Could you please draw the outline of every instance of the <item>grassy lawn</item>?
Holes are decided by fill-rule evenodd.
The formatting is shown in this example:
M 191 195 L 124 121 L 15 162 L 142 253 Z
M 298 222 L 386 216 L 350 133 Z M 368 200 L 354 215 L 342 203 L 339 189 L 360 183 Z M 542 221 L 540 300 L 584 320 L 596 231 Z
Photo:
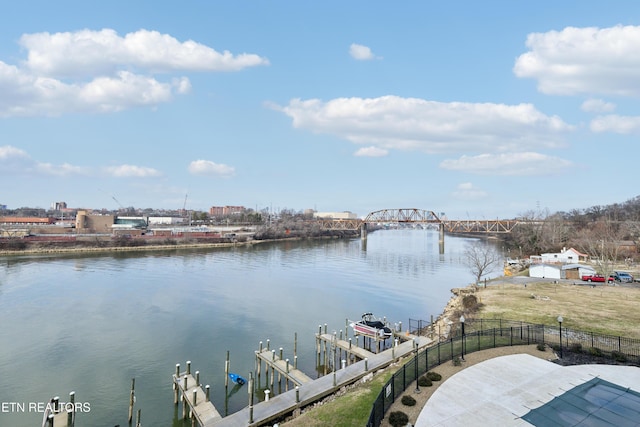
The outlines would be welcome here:
M 632 338 L 640 338 L 640 288 L 604 285 L 600 284 L 595 286 L 580 284 L 531 283 L 526 285 L 503 283 L 489 286 L 480 290 L 477 295 L 482 306 L 476 317 L 489 318 L 499 318 L 552 325 L 556 325 L 558 315 L 563 317 L 563 327 Z
M 286 427 L 329 426 L 364 426 L 369 418 L 372 408 L 373 403 L 382 389 L 382 388 L 391 377 L 395 370 L 391 368 L 378 375 L 375 375 L 372 381 L 359 385 L 347 393 L 292 420 L 286 423 Z

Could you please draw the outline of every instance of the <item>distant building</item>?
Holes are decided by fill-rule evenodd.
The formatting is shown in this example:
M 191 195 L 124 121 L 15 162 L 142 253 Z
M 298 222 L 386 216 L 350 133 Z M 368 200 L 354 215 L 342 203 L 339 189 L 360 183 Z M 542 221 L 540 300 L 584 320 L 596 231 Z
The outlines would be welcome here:
M 65 202 L 53 202 L 51 205 L 51 209 L 54 210 L 58 211 L 62 210 L 67 209 L 67 203 Z
M 588 259 L 588 255 L 580 252 L 573 248 L 567 249 L 563 248 L 560 253 L 545 253 L 538 256 L 531 256 L 530 259 L 531 263 L 557 263 L 561 264 L 586 262 Z
M 111 233 L 113 224 L 115 223 L 115 215 L 94 215 L 82 210 L 77 212 L 76 217 L 76 229 L 78 233 Z
M 56 219 L 48 217 L 15 217 L 5 216 L 0 218 L 0 224 L 13 225 L 47 225 L 55 223 Z
M 313 216 L 320 219 L 357 219 L 357 214 L 347 211 L 341 212 L 315 212 Z
M 530 256 L 529 277 L 556 279 L 578 279 L 589 271 L 594 270 L 590 267 L 579 264 L 587 261 L 588 255 L 580 252 L 573 248 L 568 249 L 564 248 L 558 253 L 545 253 L 538 256 Z
M 148 219 L 148 225 L 172 225 L 181 224 L 185 222 L 185 218 L 181 217 L 172 216 L 152 217 L 150 216 Z
M 214 216 L 225 216 L 235 214 L 240 214 L 245 212 L 246 208 L 242 206 L 212 206 L 209 211 L 209 215 Z

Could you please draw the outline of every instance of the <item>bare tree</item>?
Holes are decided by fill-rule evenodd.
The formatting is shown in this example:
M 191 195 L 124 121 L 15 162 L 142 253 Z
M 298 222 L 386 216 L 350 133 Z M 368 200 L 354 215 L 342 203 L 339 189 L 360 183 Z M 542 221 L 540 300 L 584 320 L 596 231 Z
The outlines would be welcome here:
M 471 273 L 475 276 L 475 283 L 478 284 L 484 274 L 494 266 L 502 261 L 503 257 L 490 245 L 478 241 L 465 246 L 463 263 L 470 268 Z
M 590 226 L 580 231 L 578 245 L 580 250 L 587 253 L 603 275 L 607 276 L 612 273 L 614 265 L 618 260 L 620 253 L 620 241 L 625 232 L 619 223 L 611 221 L 605 219 L 601 219 Z

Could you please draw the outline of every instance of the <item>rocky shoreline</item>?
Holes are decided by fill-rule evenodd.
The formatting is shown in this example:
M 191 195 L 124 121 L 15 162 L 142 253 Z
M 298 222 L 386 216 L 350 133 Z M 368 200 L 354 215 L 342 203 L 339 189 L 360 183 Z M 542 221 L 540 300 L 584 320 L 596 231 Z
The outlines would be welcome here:
M 466 296 L 475 295 L 479 288 L 476 285 L 472 284 L 463 288 L 455 288 L 451 289 L 452 296 L 447 303 L 442 312 L 435 320 L 427 332 L 428 336 L 435 340 L 445 341 L 449 339 L 450 335 L 456 332 L 457 325 L 461 315 L 470 316 L 470 311 L 464 307 L 463 301 Z

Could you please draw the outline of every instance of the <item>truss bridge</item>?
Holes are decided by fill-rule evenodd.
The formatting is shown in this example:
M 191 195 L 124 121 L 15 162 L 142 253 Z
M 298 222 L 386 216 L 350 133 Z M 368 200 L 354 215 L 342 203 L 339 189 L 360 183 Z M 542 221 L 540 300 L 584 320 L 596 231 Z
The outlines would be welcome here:
M 361 230 L 366 229 L 368 225 L 396 224 L 432 224 L 443 232 L 454 233 L 509 233 L 522 221 L 516 220 L 451 220 L 444 218 L 440 218 L 434 211 L 411 208 L 409 209 L 386 209 L 375 211 L 370 213 L 363 219 L 318 219 L 324 229 L 341 230 Z

